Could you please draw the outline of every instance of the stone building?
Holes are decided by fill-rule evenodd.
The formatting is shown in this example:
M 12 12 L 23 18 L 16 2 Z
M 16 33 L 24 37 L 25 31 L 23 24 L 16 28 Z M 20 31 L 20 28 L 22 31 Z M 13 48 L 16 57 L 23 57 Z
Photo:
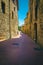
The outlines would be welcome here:
M 28 12 L 26 18 L 24 20 L 24 24 L 21 28 L 21 31 L 29 36 L 30 36 L 30 28 L 31 28 L 30 24 L 31 26 L 30 21 L 30 12 Z
M 21 27 L 21 30 L 24 34 L 25 32 L 25 26 L 23 24 Z
M 29 37 L 30 35 L 30 12 L 28 12 L 26 17 L 24 21 L 25 31 L 25 32 Z
M 12 38 L 16 35 L 17 35 L 18 29 L 18 18 L 17 14 L 18 6 L 18 0 L 0 0 L 0 40 L 4 40 Z
M 31 27 L 31 37 L 34 41 L 35 40 L 36 43 L 43 47 L 43 0 L 30 0 L 30 15 Z

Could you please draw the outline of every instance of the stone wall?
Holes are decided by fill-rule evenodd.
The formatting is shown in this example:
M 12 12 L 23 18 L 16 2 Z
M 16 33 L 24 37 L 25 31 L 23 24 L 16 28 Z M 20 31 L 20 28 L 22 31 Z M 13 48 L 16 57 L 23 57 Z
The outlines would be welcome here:
M 17 35 L 18 29 L 18 22 L 17 9 L 17 5 L 16 0 L 15 1 L 14 3 L 12 0 L 0 0 L 0 40 L 4 40 L 12 38 Z M 5 6 L 5 12 L 3 13 L 4 6 Z M 2 1 L 5 5 L 3 6 L 2 5 Z
M 10 37 L 9 28 L 9 0 L 0 0 L 0 40 L 3 39 L 8 39 Z M 5 13 L 2 12 L 2 6 L 1 2 L 5 3 Z
M 10 22 L 11 30 L 11 38 L 12 38 L 17 35 L 18 29 L 18 20 L 17 9 L 17 5 L 16 0 L 15 1 L 15 3 L 14 3 L 10 0 L 10 18 L 11 24 Z M 12 16 L 13 16 L 13 17 L 12 18 Z
M 38 21 L 39 25 L 39 33 L 38 40 L 41 46 L 43 46 L 43 0 L 40 0 L 39 11 L 39 23 Z
M 30 5 L 31 7 L 30 8 L 31 19 L 30 19 L 31 20 L 31 37 L 33 40 L 35 40 L 36 43 L 38 43 L 40 46 L 43 46 L 43 0 L 39 0 L 39 1 L 38 0 L 33 0 L 33 2 L 32 2 L 32 0 L 30 1 L 31 4 Z M 36 2 L 37 1 L 37 3 Z M 31 2 L 32 2 L 32 3 Z M 33 3 L 33 4 L 32 4 Z M 36 8 L 36 9 L 35 8 Z M 37 38 L 37 39 L 36 39 Z

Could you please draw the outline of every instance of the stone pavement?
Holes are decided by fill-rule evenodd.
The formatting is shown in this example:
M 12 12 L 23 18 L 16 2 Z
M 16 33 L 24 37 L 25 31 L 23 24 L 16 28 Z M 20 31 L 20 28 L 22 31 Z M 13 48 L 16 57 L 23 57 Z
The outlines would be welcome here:
M 20 36 L 16 38 L 15 38 L 5 41 L 0 42 L 0 65 L 43 65 L 43 50 L 37 50 L 36 47 L 37 49 L 37 45 L 26 35 L 20 32 Z

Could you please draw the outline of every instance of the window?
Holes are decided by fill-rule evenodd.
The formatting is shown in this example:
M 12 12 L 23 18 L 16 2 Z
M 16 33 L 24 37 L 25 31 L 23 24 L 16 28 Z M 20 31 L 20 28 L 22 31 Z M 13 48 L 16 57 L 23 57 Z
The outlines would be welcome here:
M 14 10 L 15 12 L 15 8 L 14 6 Z
M 12 20 L 14 18 L 14 14 L 12 10 Z
M 11 0 L 13 1 L 14 4 L 15 2 L 15 0 Z
M 34 23 L 34 29 L 36 32 L 37 27 L 37 23 Z
M 37 20 L 38 10 L 39 6 L 38 8 L 40 1 L 41 0 L 36 0 L 35 12 L 35 20 Z
M 38 12 L 37 14 L 38 10 L 37 6 L 36 4 L 35 11 L 35 20 L 37 20 L 37 16 Z
M 14 0 L 12 0 L 13 2 L 14 4 Z
M 5 13 L 5 3 L 3 2 L 1 2 L 2 10 L 3 13 Z

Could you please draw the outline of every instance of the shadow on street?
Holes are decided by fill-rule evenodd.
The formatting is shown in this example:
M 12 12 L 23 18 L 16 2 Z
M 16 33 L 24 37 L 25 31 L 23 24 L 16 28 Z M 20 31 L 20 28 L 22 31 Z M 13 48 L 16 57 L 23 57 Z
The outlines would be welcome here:
M 21 32 L 21 37 L 15 39 L 11 39 L 6 41 L 0 42 L 0 65 L 43 65 L 43 49 L 41 49 L 37 48 L 37 44 L 36 46 L 35 43 L 26 35 L 22 33 Z

